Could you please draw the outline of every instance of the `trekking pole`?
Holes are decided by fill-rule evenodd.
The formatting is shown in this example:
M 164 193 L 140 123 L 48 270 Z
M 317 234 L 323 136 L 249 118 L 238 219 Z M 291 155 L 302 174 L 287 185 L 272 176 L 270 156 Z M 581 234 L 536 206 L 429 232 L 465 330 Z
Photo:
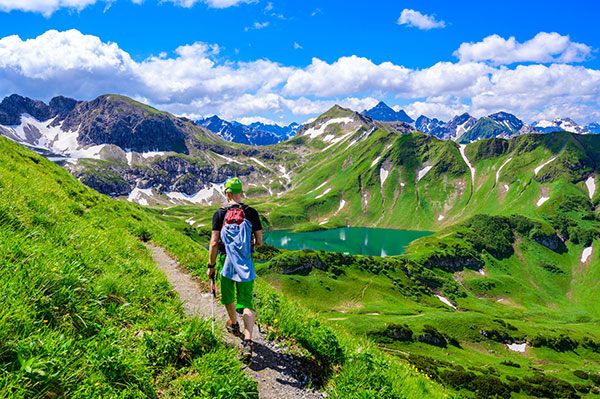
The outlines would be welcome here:
M 255 289 L 254 294 L 254 299 L 255 313 L 256 323 L 260 334 L 261 333 L 262 333 L 258 315 L 257 297 L 257 292 Z
M 215 280 L 213 275 L 210 279 L 211 287 L 211 312 L 212 318 L 211 316 L 212 326 L 212 332 L 214 335 L 215 323 L 214 302 L 214 299 L 216 295 L 215 286 Z

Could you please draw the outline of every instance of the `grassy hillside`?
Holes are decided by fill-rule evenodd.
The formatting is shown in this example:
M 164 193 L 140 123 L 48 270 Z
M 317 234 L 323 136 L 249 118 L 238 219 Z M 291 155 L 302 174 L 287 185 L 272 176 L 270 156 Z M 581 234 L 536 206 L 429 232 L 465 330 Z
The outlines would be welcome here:
M 226 347 L 212 334 L 206 321 L 190 320 L 183 314 L 182 307 L 164 276 L 157 270 L 143 242 L 150 241 L 165 248 L 184 265 L 201 274 L 207 251 L 202 246 L 206 237 L 179 218 L 164 215 L 161 210 L 146 209 L 127 203 L 109 199 L 79 183 L 64 170 L 34 153 L 0 137 L 0 283 L 3 307 L 0 313 L 0 398 L 68 397 L 87 398 L 155 398 L 159 397 L 230 398 L 257 397 L 255 382 L 242 372 L 234 350 Z M 260 282 L 262 326 L 270 325 L 271 337 L 283 340 L 313 363 L 326 390 L 332 398 L 448 398 L 448 391 L 429 380 L 426 376 L 378 350 L 369 340 L 360 340 L 334 328 Z
M 355 256 L 310 251 L 282 252 L 260 268 L 260 274 L 281 291 L 355 334 L 372 338 L 385 350 L 423 370 L 435 380 L 453 388 L 467 397 L 486 398 L 509 398 L 540 397 L 563 398 L 593 397 L 600 393 L 600 345 L 598 276 L 600 269 L 596 239 L 579 239 L 584 231 L 599 229 L 600 221 L 574 197 L 562 202 L 556 201 L 548 205 L 557 207 L 552 214 L 572 220 L 570 238 L 565 247 L 552 226 L 556 218 L 550 217 L 545 221 L 535 221 L 521 216 L 503 217 L 477 216 L 460 225 L 414 242 L 405 256 L 386 258 Z M 590 259 L 581 262 L 582 248 L 591 244 L 593 251 Z M 508 345 L 524 345 L 524 352 L 511 351 Z M 434 295 L 442 296 L 449 304 L 443 302 Z
M 509 140 L 493 138 L 466 145 L 463 158 L 458 144 L 418 133 L 403 135 L 380 128 L 358 142 L 343 141 L 322 152 L 308 157 L 305 163 L 296 169 L 291 189 L 282 195 L 251 199 L 266 215 L 274 228 L 329 228 L 344 225 L 438 231 L 480 213 L 500 215 L 515 213 L 538 219 L 545 214 L 546 198 L 589 193 L 584 181 L 590 176 L 597 181 L 595 174 L 600 163 L 600 138 L 562 132 L 543 135 L 523 135 Z M 472 177 L 467 161 L 474 167 L 474 173 Z M 593 200 L 599 197 L 596 189 Z
M 0 282 L 3 307 L 0 316 L 0 398 L 63 397 L 149 398 L 158 397 L 256 397 L 256 383 L 242 373 L 234 352 L 223 345 L 211 334 L 207 323 L 185 317 L 180 304 L 165 278 L 156 268 L 141 240 L 151 240 L 165 247 L 188 265 L 200 262 L 204 254 L 200 246 L 178 230 L 184 223 L 167 223 L 133 205 L 111 200 L 80 184 L 64 170 L 30 151 L 2 138 L 0 144 Z

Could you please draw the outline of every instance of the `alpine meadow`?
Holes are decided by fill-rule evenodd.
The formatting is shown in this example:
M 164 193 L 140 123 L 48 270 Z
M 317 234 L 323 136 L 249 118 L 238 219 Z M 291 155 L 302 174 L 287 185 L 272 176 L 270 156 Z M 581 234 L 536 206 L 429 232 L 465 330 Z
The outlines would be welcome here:
M 111 398 L 118 399 L 237 398 L 284 399 L 600 399 L 600 38 L 595 31 L 600 4 L 507 1 L 502 4 L 430 2 L 287 2 L 260 0 L 0 0 L 0 399 Z

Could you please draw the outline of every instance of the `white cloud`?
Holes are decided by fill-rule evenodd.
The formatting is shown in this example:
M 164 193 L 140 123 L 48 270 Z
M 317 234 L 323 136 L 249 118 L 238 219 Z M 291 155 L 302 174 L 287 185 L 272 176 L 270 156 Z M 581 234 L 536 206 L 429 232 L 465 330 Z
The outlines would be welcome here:
M 436 21 L 434 16 L 427 15 L 411 9 L 404 9 L 398 19 L 397 23 L 400 25 L 405 25 L 417 28 L 423 30 L 429 30 L 435 28 L 443 28 L 446 26 L 444 21 Z
M 461 62 L 482 61 L 488 61 L 496 65 L 504 65 L 519 62 L 536 62 L 547 63 L 552 62 L 567 63 L 584 61 L 590 56 L 592 49 L 585 44 L 572 42 L 568 36 L 564 36 L 554 32 L 552 33 L 540 32 L 533 38 L 522 43 L 517 42 L 514 36 L 506 40 L 498 35 L 491 35 L 476 43 L 463 43 L 454 54 Z
M 98 3 L 96 2 L 106 3 L 105 13 L 116 0 L 0 0 L 0 11 L 9 12 L 15 10 L 30 12 L 40 13 L 49 18 L 53 13 L 60 9 L 68 9 L 80 11 L 89 6 Z M 239 5 L 245 3 L 255 3 L 259 0 L 161 0 L 161 2 L 168 2 L 173 3 L 178 6 L 189 8 L 200 2 L 206 3 L 209 7 L 216 8 L 225 8 Z M 142 4 L 145 0 L 129 0 L 136 4 Z
M 284 126 L 284 125 L 271 119 L 262 117 L 260 116 L 247 116 L 249 117 L 244 117 L 236 119 L 237 122 L 247 125 L 249 125 L 256 122 L 262 123 L 267 125 L 271 125 Z
M 417 101 L 401 107 L 410 117 L 416 120 L 421 115 L 425 115 L 430 117 L 434 117 L 447 122 L 455 116 L 469 111 L 469 106 L 460 102 L 458 98 L 452 98 L 448 95 L 443 97 L 433 98 L 429 98 L 425 101 Z
M 255 3 L 259 0 L 161 0 L 164 2 L 171 2 L 177 5 L 182 7 L 189 8 L 200 2 L 205 3 L 212 8 L 226 8 L 246 3 Z
M 265 22 L 259 23 L 261 22 L 256 22 L 250 27 L 245 27 L 244 31 L 248 31 L 252 29 L 259 30 L 267 27 L 271 23 L 267 22 Z
M 304 95 L 318 95 L 322 97 L 327 97 L 359 93 L 373 89 L 382 89 L 400 92 L 408 89 L 408 81 L 409 69 L 387 62 L 377 65 L 368 59 L 363 57 L 352 56 L 342 57 L 332 64 L 328 64 L 321 60 L 314 58 L 309 66 L 303 69 L 296 69 L 288 79 L 282 93 L 295 96 Z
M 413 69 L 388 62 L 377 64 L 366 58 L 356 56 L 342 57 L 331 63 L 314 58 L 306 67 L 290 67 L 265 59 L 248 62 L 234 62 L 222 57 L 219 46 L 200 42 L 179 46 L 174 52 L 164 51 L 140 61 L 135 60 L 115 43 L 101 41 L 99 37 L 83 34 L 76 30 L 61 32 L 51 30 L 35 38 L 24 40 L 17 36 L 8 36 L 0 39 L 0 96 L 15 93 L 46 100 L 59 94 L 87 100 L 104 93 L 121 93 L 176 114 L 199 115 L 218 114 L 225 118 L 242 118 L 250 115 L 259 117 L 296 119 L 321 113 L 337 103 L 360 112 L 377 104 L 377 98 L 402 97 L 403 108 L 414 118 L 422 114 L 447 120 L 455 114 L 469 112 L 478 116 L 504 110 L 530 121 L 542 115 L 546 118 L 569 115 L 582 123 L 600 120 L 600 70 L 562 63 L 521 65 L 513 67 L 491 65 L 486 62 L 440 62 L 424 69 Z
M 56 11 L 61 8 L 65 8 L 77 10 L 81 10 L 90 5 L 95 4 L 98 0 L 0 0 L 0 10 L 8 12 L 14 10 L 18 10 L 28 12 L 35 12 L 40 13 L 47 17 Z
M 299 43 L 295 42 L 294 43 L 294 49 L 301 49 L 303 48 Z

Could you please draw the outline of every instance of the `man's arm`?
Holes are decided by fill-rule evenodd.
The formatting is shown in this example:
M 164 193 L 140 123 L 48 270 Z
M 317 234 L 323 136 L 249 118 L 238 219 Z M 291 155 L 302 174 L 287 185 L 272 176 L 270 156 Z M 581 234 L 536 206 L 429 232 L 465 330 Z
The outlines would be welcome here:
M 209 268 L 207 271 L 207 275 L 209 275 L 209 277 L 213 277 L 215 273 L 214 267 L 217 259 L 219 242 L 220 238 L 220 231 L 216 230 L 212 230 L 211 238 L 209 248 L 209 265 L 213 265 L 213 268 Z
M 262 230 L 258 230 L 254 232 L 254 238 L 255 236 L 254 244 L 255 246 L 259 246 L 263 244 L 262 234 Z

